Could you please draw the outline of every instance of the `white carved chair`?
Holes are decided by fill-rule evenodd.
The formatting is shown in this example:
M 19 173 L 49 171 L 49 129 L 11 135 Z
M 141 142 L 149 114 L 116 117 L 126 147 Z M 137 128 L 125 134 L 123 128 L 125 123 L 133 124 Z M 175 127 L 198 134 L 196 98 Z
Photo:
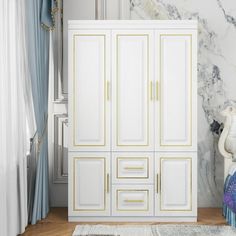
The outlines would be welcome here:
M 224 173 L 225 178 L 226 178 L 229 172 L 236 171 L 236 113 L 236 108 L 232 106 L 228 106 L 226 109 L 221 112 L 221 115 L 225 117 L 224 128 L 220 136 L 218 144 L 219 151 L 221 154 L 225 159 L 224 164 L 225 164 Z M 231 163 L 234 162 L 235 162 L 235 163 Z

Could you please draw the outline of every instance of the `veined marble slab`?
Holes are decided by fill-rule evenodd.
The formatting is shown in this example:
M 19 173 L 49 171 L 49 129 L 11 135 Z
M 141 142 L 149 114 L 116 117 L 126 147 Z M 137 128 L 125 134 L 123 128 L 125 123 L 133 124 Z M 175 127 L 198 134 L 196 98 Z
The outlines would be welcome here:
M 197 19 L 199 24 L 198 43 L 198 93 L 199 97 L 198 102 L 198 167 L 198 182 L 199 188 L 198 202 L 200 207 L 214 207 L 221 206 L 222 202 L 224 175 L 224 161 L 222 157 L 219 153 L 217 148 L 220 126 L 223 120 L 219 113 L 227 104 L 236 105 L 236 4 L 235 0 L 130 0 L 131 4 L 131 19 L 141 19 L 176 20 Z

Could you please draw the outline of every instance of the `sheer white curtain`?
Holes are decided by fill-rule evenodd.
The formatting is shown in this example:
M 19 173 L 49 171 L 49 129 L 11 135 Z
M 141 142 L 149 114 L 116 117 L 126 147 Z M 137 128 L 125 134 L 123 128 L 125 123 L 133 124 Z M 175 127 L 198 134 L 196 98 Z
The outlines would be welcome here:
M 31 86 L 27 66 L 27 62 L 25 38 L 25 0 L 1 0 L 0 3 L 0 235 L 5 236 L 15 236 L 23 232 L 28 222 L 27 207 L 27 161 L 26 156 L 28 147 L 29 137 L 33 135 L 34 129 L 34 114 L 32 104 Z

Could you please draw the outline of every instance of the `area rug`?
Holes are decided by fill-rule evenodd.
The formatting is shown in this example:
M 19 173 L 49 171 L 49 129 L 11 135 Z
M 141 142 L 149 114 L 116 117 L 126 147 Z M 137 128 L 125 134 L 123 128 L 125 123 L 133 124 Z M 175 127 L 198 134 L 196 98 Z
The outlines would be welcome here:
M 182 224 L 176 225 L 169 224 L 167 225 L 77 225 L 73 234 L 73 236 L 236 236 L 236 229 L 229 226 L 220 226 L 198 225 L 180 225 Z

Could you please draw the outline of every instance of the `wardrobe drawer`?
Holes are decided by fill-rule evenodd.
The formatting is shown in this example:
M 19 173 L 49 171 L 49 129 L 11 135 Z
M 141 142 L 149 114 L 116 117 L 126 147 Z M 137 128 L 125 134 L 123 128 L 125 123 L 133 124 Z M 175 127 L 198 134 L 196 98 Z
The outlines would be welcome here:
M 113 185 L 113 191 L 112 189 L 113 198 L 112 196 L 113 202 L 112 204 L 113 208 L 113 215 L 117 216 L 130 215 L 152 215 L 153 213 L 153 186 L 151 185 L 137 185 L 139 186 L 133 185 Z
M 113 183 L 152 183 L 153 181 L 153 160 L 152 153 L 113 153 Z

